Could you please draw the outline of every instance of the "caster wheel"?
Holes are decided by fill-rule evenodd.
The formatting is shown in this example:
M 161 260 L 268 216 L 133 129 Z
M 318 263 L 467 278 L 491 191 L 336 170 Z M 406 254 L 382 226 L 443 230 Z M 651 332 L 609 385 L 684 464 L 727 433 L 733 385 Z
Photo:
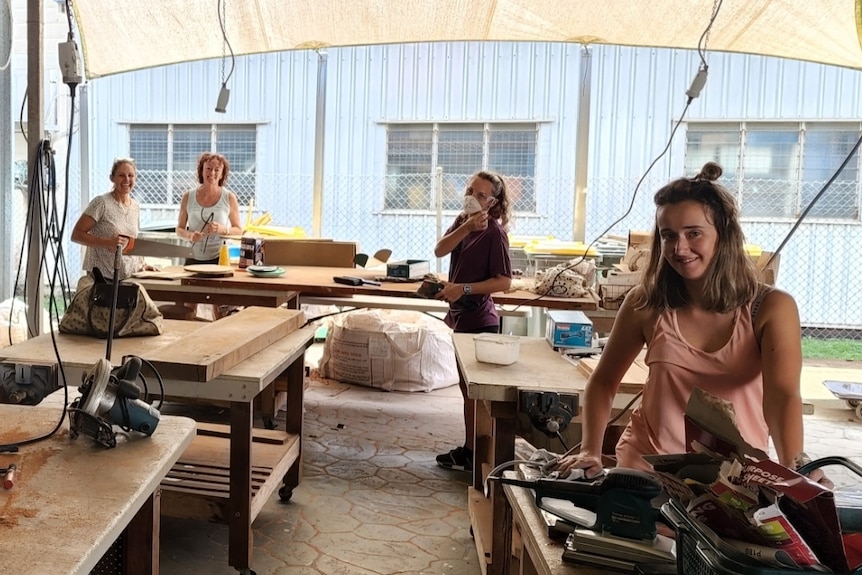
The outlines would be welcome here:
M 277 428 L 278 425 L 276 421 L 270 418 L 265 418 L 264 417 L 263 422 L 265 429 L 269 430 L 273 430 Z
M 256 575 L 256 572 L 248 568 L 244 568 L 246 569 L 238 569 L 238 572 L 242 575 Z
M 857 419 L 862 420 L 862 404 L 858 404 L 855 408 L 855 414 Z
M 281 502 L 288 502 L 291 498 L 293 493 L 293 489 L 286 486 L 283 486 L 279 489 L 278 494 Z
M 859 404 L 860 406 L 860 401 L 855 399 L 847 399 L 846 402 L 850 408 L 856 408 Z

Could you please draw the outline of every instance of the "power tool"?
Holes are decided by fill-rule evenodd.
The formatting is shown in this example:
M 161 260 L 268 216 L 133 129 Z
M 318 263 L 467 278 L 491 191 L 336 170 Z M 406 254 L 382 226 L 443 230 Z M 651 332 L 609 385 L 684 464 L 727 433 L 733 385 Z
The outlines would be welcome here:
M 596 516 L 593 525 L 581 525 L 597 532 L 639 540 L 651 540 L 655 538 L 657 513 L 651 501 L 661 493 L 661 485 L 654 476 L 644 471 L 625 468 L 611 468 L 601 478 L 591 481 L 578 481 L 542 478 L 534 480 L 524 480 L 507 477 L 496 478 L 502 483 L 514 485 L 534 490 L 537 507 L 554 512 L 543 505 L 545 499 L 560 499 L 569 501 L 578 507 L 594 512 Z
M 151 437 L 160 419 L 160 411 L 140 399 L 141 391 L 136 382 L 140 376 L 142 361 L 139 357 L 131 356 L 120 366 L 113 368 L 110 362 L 119 284 L 118 271 L 121 267 L 122 246 L 118 244 L 115 254 L 115 269 L 106 345 L 106 359 L 98 359 L 91 371 L 84 374 L 82 384 L 79 388 L 82 396 L 72 402 L 68 409 L 70 420 L 70 436 L 74 439 L 83 433 L 109 449 L 117 445 L 113 424 L 126 431 L 134 430 Z
M 82 386 L 78 389 L 83 395 L 72 402 L 68 409 L 70 420 L 70 435 L 74 439 L 83 434 L 88 436 L 108 448 L 116 446 L 116 434 L 113 429 L 114 424 L 125 430 L 132 430 L 151 436 L 160 421 L 160 412 L 154 407 L 139 399 L 141 392 L 136 383 L 142 363 L 139 357 L 131 357 L 122 365 L 112 369 L 110 363 L 104 359 L 99 359 L 90 373 L 84 374 Z

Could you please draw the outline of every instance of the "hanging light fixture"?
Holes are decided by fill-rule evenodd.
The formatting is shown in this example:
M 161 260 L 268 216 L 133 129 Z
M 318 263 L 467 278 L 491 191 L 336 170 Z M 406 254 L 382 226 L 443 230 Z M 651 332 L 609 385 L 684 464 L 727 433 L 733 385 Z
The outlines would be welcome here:
M 218 96 L 215 111 L 219 113 L 225 113 L 229 99 L 230 91 L 227 87 L 227 83 L 234 72 L 235 62 L 234 54 L 226 33 L 226 25 L 225 0 L 217 0 L 217 11 L 223 39 L 223 52 L 221 62 L 221 76 L 222 84 Z M 226 78 L 225 71 L 226 57 L 229 50 L 231 61 L 231 68 Z

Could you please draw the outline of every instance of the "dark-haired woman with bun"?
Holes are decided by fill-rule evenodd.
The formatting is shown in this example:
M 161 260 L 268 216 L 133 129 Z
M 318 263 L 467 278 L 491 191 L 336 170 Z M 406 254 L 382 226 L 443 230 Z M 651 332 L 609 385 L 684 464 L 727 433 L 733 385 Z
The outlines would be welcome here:
M 641 405 L 636 408 L 616 447 L 617 466 L 651 470 L 643 455 L 685 453 L 684 410 L 694 387 L 733 403 L 741 436 L 751 445 L 768 453 L 770 436 L 780 463 L 793 468 L 804 454 L 800 378 L 802 362 L 800 321 L 797 306 L 790 294 L 760 283 L 758 271 L 744 249 L 744 238 L 734 197 L 716 181 L 723 171 L 719 165 L 709 161 L 695 177 L 672 180 L 655 194 L 656 215 L 650 260 L 639 285 L 629 293 L 617 315 L 607 345 L 587 385 L 584 400 L 583 440 L 579 451 L 571 450 L 556 465 L 560 472 L 581 468 L 589 478 L 602 470 L 601 460 L 603 435 L 621 379 L 646 344 L 648 373 Z

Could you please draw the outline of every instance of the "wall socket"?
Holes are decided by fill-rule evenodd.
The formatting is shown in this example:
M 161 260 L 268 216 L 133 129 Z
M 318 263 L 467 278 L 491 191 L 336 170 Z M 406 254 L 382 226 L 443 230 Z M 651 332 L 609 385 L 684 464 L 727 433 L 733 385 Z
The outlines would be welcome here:
M 35 405 L 39 403 L 49 394 L 59 388 L 56 364 L 50 363 L 22 363 L 0 362 L 0 403 L 31 405 Z

